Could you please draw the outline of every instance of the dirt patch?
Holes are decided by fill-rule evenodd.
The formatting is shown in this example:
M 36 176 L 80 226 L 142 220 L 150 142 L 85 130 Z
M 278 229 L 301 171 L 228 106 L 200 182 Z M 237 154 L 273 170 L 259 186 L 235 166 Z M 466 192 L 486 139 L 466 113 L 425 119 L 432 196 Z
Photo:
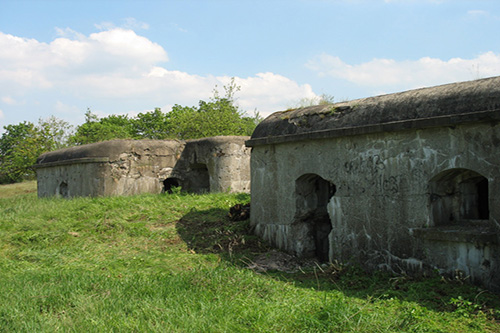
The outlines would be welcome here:
M 257 272 L 280 271 L 290 273 L 294 273 L 299 271 L 303 268 L 307 268 L 312 267 L 318 264 L 317 260 L 313 259 L 300 259 L 295 256 L 282 252 L 276 250 L 272 250 L 256 257 L 253 262 L 248 265 L 247 267 Z

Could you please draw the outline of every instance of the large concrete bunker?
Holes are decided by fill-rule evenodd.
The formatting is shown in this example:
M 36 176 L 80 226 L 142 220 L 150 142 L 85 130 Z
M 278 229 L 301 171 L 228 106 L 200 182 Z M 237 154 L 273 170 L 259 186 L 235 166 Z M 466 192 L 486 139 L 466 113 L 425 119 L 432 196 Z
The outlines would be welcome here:
M 449 274 L 459 273 L 494 290 L 500 290 L 500 77 L 427 88 L 328 105 L 317 106 L 274 113 L 258 125 L 247 145 L 252 148 L 251 165 L 251 222 L 257 234 L 281 248 L 301 256 L 315 256 L 322 260 L 360 263 L 366 267 L 387 269 L 410 274 L 420 274 L 436 269 Z
M 197 193 L 230 191 L 235 192 L 248 192 L 250 187 L 250 172 L 249 168 L 250 150 L 243 144 L 248 137 L 227 136 L 185 141 L 171 140 L 114 140 L 73 147 L 43 154 L 38 158 L 36 166 L 39 197 L 56 196 L 64 197 L 130 195 L 142 193 L 152 193 L 171 192 L 174 187 L 180 187 L 184 190 Z

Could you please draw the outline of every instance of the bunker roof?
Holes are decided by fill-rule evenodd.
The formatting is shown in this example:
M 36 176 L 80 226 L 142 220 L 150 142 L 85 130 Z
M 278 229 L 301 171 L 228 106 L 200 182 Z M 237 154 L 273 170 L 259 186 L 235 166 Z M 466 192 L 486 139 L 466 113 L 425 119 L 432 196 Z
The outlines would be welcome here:
M 146 154 L 163 155 L 177 155 L 184 146 L 186 144 L 198 146 L 222 146 L 229 143 L 243 144 L 250 137 L 244 136 L 218 136 L 186 141 L 178 140 L 116 140 L 106 141 L 67 148 L 42 154 L 37 160 L 35 167 L 47 167 L 55 165 L 60 165 L 78 163 L 93 163 L 112 162 L 118 160 L 123 153 L 130 153 L 140 155 Z
M 113 140 L 106 141 L 67 148 L 42 154 L 37 160 L 36 165 L 38 167 L 61 164 L 101 162 L 117 161 L 122 153 L 131 153 L 144 154 L 145 151 L 149 151 L 151 154 L 162 155 L 171 155 L 176 153 L 178 149 L 183 143 L 177 140 Z
M 244 141 L 249 139 L 251 137 L 245 136 L 215 136 L 213 137 L 209 137 L 197 139 L 194 139 L 186 141 L 187 143 L 192 144 L 205 144 L 220 145 L 228 143 L 236 143 L 240 144 L 244 143 Z
M 258 125 L 251 138 L 246 144 L 250 147 L 265 144 L 271 144 L 294 141 L 326 138 L 373 133 L 442 126 L 449 126 L 469 122 L 500 120 L 500 76 L 486 79 L 442 85 L 429 88 L 425 88 L 332 104 L 314 106 L 278 112 L 273 113 Z

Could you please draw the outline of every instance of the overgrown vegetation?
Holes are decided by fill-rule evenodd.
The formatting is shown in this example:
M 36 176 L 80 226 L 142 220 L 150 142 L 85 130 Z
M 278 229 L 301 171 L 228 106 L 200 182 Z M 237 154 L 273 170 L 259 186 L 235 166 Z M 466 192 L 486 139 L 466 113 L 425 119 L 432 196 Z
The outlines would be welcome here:
M 24 179 L 29 179 L 34 177 L 34 171 L 32 167 L 39 155 L 44 152 L 59 148 L 58 133 L 57 123 L 54 118 L 50 118 L 46 121 L 40 120 L 38 127 L 30 122 L 23 122 L 16 125 L 8 125 L 3 127 L 5 131 L 0 138 L 0 184 L 20 182 Z
M 269 254 L 269 247 L 249 232 L 248 221 L 232 222 L 227 218 L 228 209 L 235 204 L 248 202 L 249 195 L 225 193 L 194 195 L 177 192 L 169 195 L 144 195 L 128 197 L 57 199 L 38 199 L 35 192 L 36 184 L 32 182 L 0 186 L 0 323 L 1 331 L 51 332 L 58 331 L 245 332 L 261 331 L 316 332 L 490 332 L 500 331 L 500 302 L 498 296 L 460 281 L 443 281 L 439 277 L 423 280 L 390 276 L 384 273 L 366 274 L 361 269 L 339 265 L 310 266 L 294 273 L 270 272 L 259 274 L 245 267 L 258 256 Z
M 75 145 L 79 145 L 114 139 L 193 139 L 221 135 L 251 135 L 256 126 L 261 119 L 258 113 L 250 117 L 235 104 L 235 94 L 240 88 L 235 84 L 234 79 L 224 88 L 224 96 L 220 95 L 216 86 L 213 96 L 208 101 L 200 101 L 198 106 L 191 107 L 175 105 L 170 112 L 164 112 L 159 108 L 149 112 L 141 113 L 134 117 L 129 117 L 125 115 L 111 115 L 101 119 L 89 109 L 85 112 L 85 122 L 77 127 L 75 132 L 68 123 L 52 116 L 46 119 L 40 119 L 38 125 L 26 121 L 16 125 L 3 126 L 5 131 L 0 138 L 0 184 L 13 183 L 34 178 L 33 166 L 41 153 Z
M 287 109 L 287 110 L 291 110 L 308 107 L 310 106 L 323 105 L 327 105 L 332 104 L 336 101 L 333 95 L 326 94 L 322 94 L 320 95 L 315 97 L 309 98 L 302 98 L 295 102 L 290 105 Z

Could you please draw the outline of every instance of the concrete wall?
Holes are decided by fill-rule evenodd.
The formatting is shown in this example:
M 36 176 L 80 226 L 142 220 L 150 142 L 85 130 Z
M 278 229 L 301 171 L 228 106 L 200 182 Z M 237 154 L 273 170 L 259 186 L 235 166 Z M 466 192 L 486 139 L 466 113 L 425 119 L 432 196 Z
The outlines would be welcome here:
M 206 138 L 195 140 L 191 140 L 187 142 L 179 160 L 170 176 L 180 180 L 182 187 L 193 192 L 200 192 L 204 191 L 217 192 L 250 192 L 250 149 L 245 146 L 245 142 L 249 137 L 227 136 L 221 137 Z
M 116 140 L 74 147 L 40 155 L 36 165 L 39 197 L 56 196 L 68 197 L 83 196 L 130 195 L 142 193 L 159 193 L 172 186 L 180 186 L 185 190 L 194 192 L 217 191 L 249 192 L 250 183 L 250 172 L 249 167 L 250 151 L 243 143 L 249 137 L 215 137 L 184 142 L 176 140 Z
M 347 261 L 354 260 L 375 267 L 384 267 L 400 271 L 422 271 L 429 254 L 433 252 L 429 246 L 424 246 L 424 240 L 413 236 L 413 229 L 431 227 L 436 223 L 431 219 L 429 183 L 434 176 L 446 170 L 461 168 L 475 171 L 489 180 L 489 212 L 491 221 L 500 221 L 500 157 L 498 153 L 500 142 L 500 125 L 488 123 L 448 127 L 353 136 L 329 139 L 257 146 L 253 148 L 251 161 L 252 179 L 252 207 L 251 218 L 257 234 L 281 248 L 301 255 L 310 256 L 315 254 L 316 246 L 312 219 L 298 218 L 299 201 L 304 197 L 298 193 L 297 180 L 306 175 L 315 175 L 335 186 L 335 192 L 326 205 L 331 224 L 331 231 L 328 235 L 328 259 L 333 260 Z M 495 275 L 500 276 L 498 244 L 483 244 L 475 247 L 478 267 L 487 259 L 489 267 L 477 272 L 478 279 L 489 280 Z M 453 251 L 469 251 L 464 249 L 450 251 L 449 263 L 440 265 L 440 269 L 451 270 L 454 265 Z M 319 199 L 313 199 L 306 205 L 315 208 Z M 429 265 L 438 267 L 440 263 L 430 260 Z M 463 270 L 466 266 L 457 264 L 455 268 Z M 500 288 L 500 279 L 496 278 L 495 285 Z
M 251 168 L 251 221 L 256 233 L 278 247 L 301 256 L 345 262 L 356 262 L 366 268 L 378 268 L 411 274 L 424 274 L 436 270 L 449 275 L 458 274 L 500 292 L 500 101 L 499 78 L 488 79 L 377 97 L 329 106 L 321 106 L 275 113 L 259 125 L 247 145 L 252 147 Z
M 100 196 L 105 194 L 104 180 L 107 169 L 107 162 L 100 162 L 97 160 L 92 163 L 85 163 L 65 165 L 55 165 L 50 168 L 37 169 L 38 197 L 45 197 L 52 196 L 69 197 L 75 196 L 75 192 L 82 196 Z

